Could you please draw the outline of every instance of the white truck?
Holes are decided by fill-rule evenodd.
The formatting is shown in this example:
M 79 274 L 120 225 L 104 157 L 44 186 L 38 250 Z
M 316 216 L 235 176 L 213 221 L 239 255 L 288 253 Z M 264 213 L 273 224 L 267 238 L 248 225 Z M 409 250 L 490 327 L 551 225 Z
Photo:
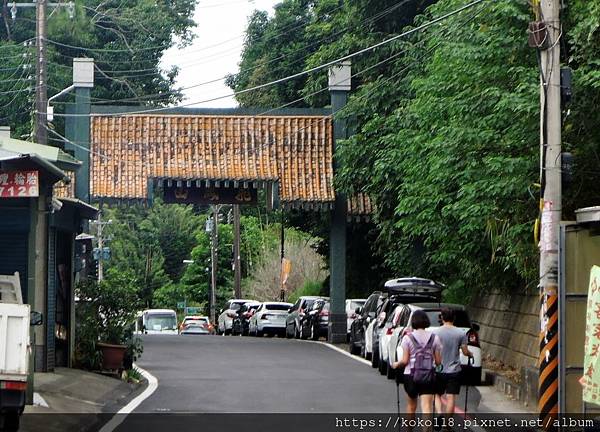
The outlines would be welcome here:
M 29 370 L 29 357 L 31 353 L 30 338 L 30 325 L 40 325 L 42 320 L 41 313 L 30 313 L 30 306 L 22 302 L 21 291 L 18 272 L 13 275 L 0 275 L 0 431 L 18 431 L 20 418 L 25 406 L 27 385 Z

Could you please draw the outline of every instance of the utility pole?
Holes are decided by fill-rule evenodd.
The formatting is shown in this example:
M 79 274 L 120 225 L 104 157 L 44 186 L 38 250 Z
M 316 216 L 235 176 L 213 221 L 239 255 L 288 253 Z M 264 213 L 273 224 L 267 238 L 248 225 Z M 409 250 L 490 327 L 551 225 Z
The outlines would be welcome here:
M 540 119 L 541 131 L 540 135 L 541 151 L 541 226 L 539 247 L 540 251 L 540 282 L 539 286 L 541 302 L 540 319 L 540 358 L 538 411 L 543 421 L 556 416 L 558 412 L 558 389 L 559 385 L 558 362 L 559 327 L 558 318 L 558 270 L 559 266 L 558 243 L 562 207 L 561 186 L 561 119 L 560 40 L 561 35 L 560 0 L 540 0 L 539 5 L 539 20 L 536 28 L 541 69 L 541 114 Z
M 98 211 L 98 216 L 97 220 L 91 222 L 92 224 L 97 226 L 97 247 L 94 251 L 95 257 L 97 257 L 98 265 L 98 281 L 103 281 L 103 261 L 110 258 L 110 249 L 104 247 L 105 239 L 103 230 L 106 225 L 110 225 L 112 222 L 112 220 L 104 221 L 102 219 L 102 210 Z
M 35 133 L 37 144 L 47 145 L 47 118 L 46 114 L 47 104 L 47 61 L 46 50 L 47 28 L 47 0 L 37 0 L 36 5 L 36 40 L 37 44 L 36 49 L 37 56 L 36 61 L 36 100 Z
M 238 204 L 234 204 L 233 209 L 234 240 L 233 250 L 234 258 L 234 288 L 235 298 L 242 298 L 241 287 L 241 270 L 240 247 L 240 208 Z
M 48 7 L 55 8 L 65 8 L 68 13 L 70 18 L 73 19 L 75 12 L 75 5 L 73 1 L 65 2 L 48 2 L 48 0 L 35 0 L 31 3 L 19 3 L 14 1 L 6 3 L 6 7 L 10 9 L 13 21 L 17 19 L 17 12 L 18 8 L 36 8 L 36 79 L 35 83 L 36 95 L 35 134 L 36 142 L 40 144 L 47 144 L 47 119 L 46 115 L 47 105 L 47 59 L 46 50 L 47 28 L 47 11 Z
M 213 323 L 216 323 L 216 298 L 217 276 L 217 259 L 218 255 L 217 251 L 218 245 L 218 223 L 219 205 L 213 205 L 213 218 L 211 242 L 211 279 L 210 302 L 210 316 Z

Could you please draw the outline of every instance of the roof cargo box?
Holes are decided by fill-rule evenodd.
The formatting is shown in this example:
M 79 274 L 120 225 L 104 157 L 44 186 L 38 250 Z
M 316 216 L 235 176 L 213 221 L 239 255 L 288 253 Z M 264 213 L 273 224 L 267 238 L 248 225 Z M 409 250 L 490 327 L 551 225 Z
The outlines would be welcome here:
M 432 298 L 437 300 L 441 299 L 442 290 L 446 287 L 442 284 L 429 279 L 414 277 L 403 277 L 405 278 L 392 279 L 387 281 L 384 286 L 384 290 L 390 295 L 399 295 L 403 297 L 412 296 L 423 298 Z

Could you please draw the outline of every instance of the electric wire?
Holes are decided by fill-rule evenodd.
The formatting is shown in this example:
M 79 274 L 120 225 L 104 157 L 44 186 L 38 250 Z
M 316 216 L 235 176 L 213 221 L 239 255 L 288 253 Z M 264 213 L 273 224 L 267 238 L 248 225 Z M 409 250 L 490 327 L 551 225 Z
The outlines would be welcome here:
M 129 114 L 140 114 L 157 112 L 211 102 L 273 86 L 297 78 L 301 77 L 363 54 L 417 32 L 423 30 L 449 18 L 461 12 L 488 0 L 476 0 L 432 20 L 375 44 L 336 59 L 285 77 L 262 84 L 254 86 L 228 94 L 207 99 L 178 105 L 174 107 L 163 107 L 144 109 L 127 113 Z M 87 114 L 55 114 L 55 116 L 68 117 L 74 117 L 87 116 Z M 122 112 L 109 115 L 117 116 L 122 115 Z

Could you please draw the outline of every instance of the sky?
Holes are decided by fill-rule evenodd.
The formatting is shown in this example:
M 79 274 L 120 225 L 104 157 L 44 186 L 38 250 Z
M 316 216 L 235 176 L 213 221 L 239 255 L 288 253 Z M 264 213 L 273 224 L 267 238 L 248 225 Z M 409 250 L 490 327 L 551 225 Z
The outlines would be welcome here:
M 184 49 L 172 48 L 165 52 L 161 66 L 167 68 L 174 64 L 180 67 L 180 71 L 176 81 L 176 87 L 188 87 L 223 77 L 230 73 L 237 73 L 248 18 L 255 9 L 268 11 L 271 16 L 273 12 L 273 6 L 281 0 L 201 0 L 197 3 L 194 19 L 197 25 L 194 31 L 196 37 L 193 43 Z M 214 108 L 234 107 L 238 104 L 232 96 L 223 99 L 197 104 L 202 101 L 231 94 L 232 90 L 222 80 L 182 91 L 186 99 L 181 103 L 187 106 Z

